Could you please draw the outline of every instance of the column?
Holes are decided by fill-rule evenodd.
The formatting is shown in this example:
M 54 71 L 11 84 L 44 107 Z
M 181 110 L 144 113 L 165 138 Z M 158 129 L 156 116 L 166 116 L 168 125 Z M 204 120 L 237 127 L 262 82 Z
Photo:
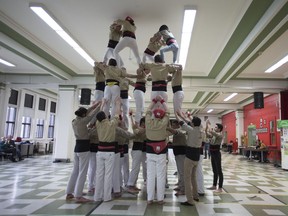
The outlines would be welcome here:
M 238 110 L 235 112 L 236 122 L 236 137 L 238 140 L 238 147 L 243 145 L 243 143 L 241 143 L 241 135 L 244 135 L 244 114 L 242 110 Z
M 8 105 L 7 101 L 8 101 L 6 94 L 6 85 L 4 83 L 0 83 L 0 99 L 1 97 L 0 104 L 0 110 L 2 110 L 2 115 L 0 115 L 0 137 L 3 137 L 4 135 L 6 119 L 7 109 L 7 103 Z
M 70 162 L 70 160 L 73 160 L 73 155 L 75 143 L 75 139 L 72 127 L 72 121 L 75 117 L 74 113 L 78 106 L 78 91 L 76 86 L 66 85 L 60 85 L 59 88 L 57 105 L 56 106 L 55 136 L 54 145 L 55 150 L 53 152 L 53 156 L 54 162 Z

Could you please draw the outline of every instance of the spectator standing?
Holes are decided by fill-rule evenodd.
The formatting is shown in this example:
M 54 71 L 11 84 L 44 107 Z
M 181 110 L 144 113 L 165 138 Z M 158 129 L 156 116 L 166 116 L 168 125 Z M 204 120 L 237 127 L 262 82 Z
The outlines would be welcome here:
M 222 124 L 216 123 L 215 127 L 213 132 L 209 126 L 212 125 L 208 119 L 206 122 L 206 127 L 205 131 L 207 136 L 212 136 L 212 140 L 210 146 L 211 162 L 213 174 L 213 185 L 206 189 L 213 190 L 215 191 L 213 192 L 219 193 L 223 192 L 223 183 L 224 179 L 222 169 L 222 165 L 220 148 L 222 141 L 223 137 L 222 132 L 223 128 Z M 217 190 L 217 183 L 219 179 L 219 185 Z

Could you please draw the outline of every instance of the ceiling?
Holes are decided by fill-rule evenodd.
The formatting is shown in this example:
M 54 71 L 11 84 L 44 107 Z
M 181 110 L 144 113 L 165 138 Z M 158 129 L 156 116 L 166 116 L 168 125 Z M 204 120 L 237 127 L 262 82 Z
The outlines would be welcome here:
M 187 60 L 183 74 L 183 85 L 185 98 L 182 106 L 184 110 L 189 110 L 194 114 L 207 114 L 207 110 L 214 109 L 211 114 L 220 116 L 233 110 L 239 110 L 244 106 L 253 102 L 253 92 L 264 92 L 264 96 L 288 89 L 288 62 L 271 74 L 263 72 L 268 68 L 288 54 L 288 0 L 176 0 L 104 0 L 59 0 L 55 1 L 47 0 L 0 0 L 0 57 L 16 65 L 16 67 L 8 67 L 0 64 L 0 83 L 16 88 L 38 89 L 57 94 L 59 85 L 76 85 L 80 88 L 94 88 L 93 68 L 29 8 L 29 3 L 41 3 L 69 33 L 95 61 L 102 61 L 106 50 L 110 25 L 115 19 L 124 18 L 128 15 L 134 18 L 137 29 L 136 34 L 139 51 L 141 56 L 147 46 L 149 39 L 159 28 L 162 24 L 166 24 L 173 33 L 179 44 L 181 44 L 181 33 L 183 20 L 184 8 L 191 7 L 197 9 Z M 136 73 L 137 65 L 136 60 L 127 47 L 120 54 L 129 73 Z M 239 94 L 227 102 L 222 101 L 234 91 Z M 132 87 L 129 92 L 131 98 L 130 107 L 135 107 Z M 148 89 L 145 100 L 149 103 L 151 83 L 148 83 Z M 172 92 L 169 84 L 169 105 L 172 109 Z M 166 63 L 172 63 L 172 54 L 166 54 Z

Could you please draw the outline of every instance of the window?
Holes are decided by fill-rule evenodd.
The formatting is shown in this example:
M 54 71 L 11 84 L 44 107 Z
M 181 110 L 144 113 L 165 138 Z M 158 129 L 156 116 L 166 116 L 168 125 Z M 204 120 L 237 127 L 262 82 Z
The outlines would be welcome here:
M 33 108 L 33 102 L 34 96 L 29 94 L 25 94 L 24 107 Z
M 56 113 L 56 102 L 51 102 L 50 111 L 52 113 Z
M 42 119 L 37 119 L 36 130 L 36 138 L 43 138 L 44 130 L 44 120 Z
M 21 135 L 22 138 L 30 138 L 31 124 L 31 118 L 29 117 L 22 117 Z
M 18 91 L 17 91 L 13 89 L 11 89 L 11 91 L 9 99 L 9 104 L 16 105 L 17 105 L 18 99 Z
M 48 131 L 48 138 L 54 138 L 54 133 L 55 119 L 55 115 L 54 114 L 50 114 L 49 126 Z
M 44 111 L 45 111 L 46 105 L 46 100 L 42 98 L 39 99 L 39 104 L 38 109 Z
M 13 107 L 8 107 L 7 110 L 6 122 L 5 129 L 5 137 L 9 136 L 7 135 L 12 135 L 13 137 L 14 133 L 15 125 L 16 113 L 17 109 Z

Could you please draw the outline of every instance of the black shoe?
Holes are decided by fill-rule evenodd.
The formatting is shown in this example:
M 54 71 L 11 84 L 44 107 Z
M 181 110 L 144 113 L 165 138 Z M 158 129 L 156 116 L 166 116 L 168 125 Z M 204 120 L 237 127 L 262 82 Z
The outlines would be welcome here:
M 194 198 L 194 201 L 199 202 L 199 198 Z
M 205 196 L 205 193 L 198 193 L 199 196 Z
M 181 202 L 181 205 L 189 206 L 193 206 L 195 205 L 188 203 L 190 202 L 185 201 L 187 202 Z

